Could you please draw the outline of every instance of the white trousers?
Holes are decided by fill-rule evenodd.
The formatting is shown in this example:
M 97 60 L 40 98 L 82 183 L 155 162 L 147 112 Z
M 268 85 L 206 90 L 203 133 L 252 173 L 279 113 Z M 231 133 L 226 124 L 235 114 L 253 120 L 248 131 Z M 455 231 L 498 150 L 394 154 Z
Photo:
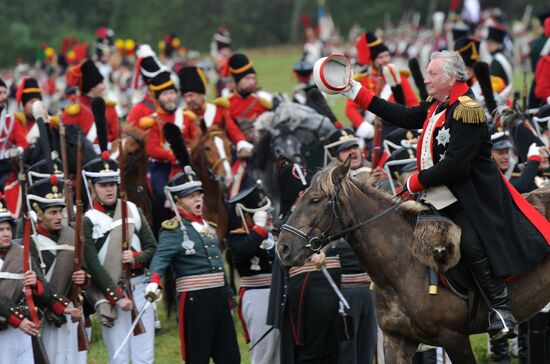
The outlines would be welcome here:
M 250 345 L 254 345 L 271 327 L 266 325 L 267 313 L 269 302 L 269 298 L 270 288 L 261 288 L 259 289 L 247 289 L 243 294 L 241 303 L 243 320 L 245 323 L 250 339 Z M 250 353 L 251 357 L 251 364 L 280 364 L 280 341 L 279 330 L 273 329 L 259 344 L 254 347 Z
M 33 352 L 32 347 L 31 337 L 25 334 L 20 330 L 9 326 L 6 330 L 0 331 L 0 364 L 34 364 Z
M 141 318 L 141 320 L 145 327 L 146 332 L 136 336 L 131 337 L 120 352 L 115 360 L 113 360 L 114 355 L 132 326 L 131 311 L 123 311 L 116 305 L 117 317 L 114 326 L 110 328 L 102 327 L 102 332 L 104 343 L 106 347 L 110 364 L 127 364 L 131 358 L 132 364 L 152 364 L 154 360 L 155 316 L 153 305 L 150 305 Z M 145 276 L 131 278 L 133 289 L 134 300 L 139 313 L 146 303 L 145 294 L 145 289 L 146 285 Z
M 49 360 L 51 364 L 87 364 L 87 351 L 79 352 L 78 349 L 78 344 L 77 329 L 78 323 L 71 322 L 70 315 L 65 315 L 67 323 L 58 328 L 43 321 L 42 324 L 41 333 L 44 346 Z

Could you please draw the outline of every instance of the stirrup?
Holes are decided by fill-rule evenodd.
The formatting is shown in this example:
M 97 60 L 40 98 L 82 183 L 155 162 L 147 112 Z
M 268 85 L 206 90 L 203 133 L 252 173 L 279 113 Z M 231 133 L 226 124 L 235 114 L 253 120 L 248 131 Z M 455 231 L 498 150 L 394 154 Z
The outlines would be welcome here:
M 498 309 L 493 309 L 489 314 L 489 319 L 491 319 L 491 313 L 496 313 L 498 320 L 504 327 L 499 331 L 491 335 L 489 332 L 491 341 L 497 341 L 501 340 L 505 338 L 510 339 L 518 336 L 518 331 L 517 324 L 513 320 L 508 320 L 512 322 L 512 325 L 509 325 L 506 320 L 503 316 Z M 492 325 L 491 320 L 490 320 L 489 324 Z

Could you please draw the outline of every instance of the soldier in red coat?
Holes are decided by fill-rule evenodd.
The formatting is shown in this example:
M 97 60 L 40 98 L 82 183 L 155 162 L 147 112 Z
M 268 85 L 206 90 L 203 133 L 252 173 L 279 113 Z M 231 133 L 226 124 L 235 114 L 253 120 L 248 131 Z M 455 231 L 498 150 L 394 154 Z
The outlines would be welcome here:
M 271 109 L 271 98 L 270 94 L 264 91 L 257 91 L 257 83 L 256 72 L 253 67 L 253 63 L 249 60 L 247 56 L 241 53 L 232 55 L 229 61 L 229 70 L 235 81 L 236 86 L 235 90 L 229 97 L 229 109 L 231 117 L 234 119 L 242 130 L 242 122 L 247 121 L 253 121 L 262 113 Z
M 148 116 L 141 118 L 138 122 L 141 128 L 149 131 L 146 143 L 146 152 L 149 158 L 148 169 L 153 192 L 153 210 L 155 227 L 154 231 L 159 231 L 161 222 L 167 218 L 165 214 L 164 204 L 165 200 L 164 188 L 170 177 L 181 171 L 176 163 L 176 158 L 165 138 L 163 132 L 163 124 L 172 123 L 179 127 L 187 144 L 194 137 L 196 128 L 193 122 L 193 115 L 185 112 L 178 104 L 178 93 L 169 71 L 164 71 L 153 77 L 148 88 L 154 92 L 157 105 L 156 112 Z
M 150 115 L 156 111 L 157 105 L 153 91 L 148 88 L 152 79 L 161 72 L 167 69 L 162 65 L 153 51 L 148 45 L 141 45 L 136 53 L 138 57 L 136 64 L 134 83 L 134 90 L 141 90 L 140 84 L 143 84 L 145 89 L 145 93 L 141 101 L 134 105 L 127 116 L 127 122 L 131 125 L 143 129 L 139 124 L 139 120 L 143 117 Z
M 96 97 L 102 97 L 106 87 L 103 82 L 103 77 L 93 61 L 88 59 L 68 70 L 67 75 L 67 86 L 78 86 L 80 94 L 72 101 L 75 101 L 63 110 L 62 117 L 65 124 L 75 124 L 80 126 L 87 139 L 93 143 L 97 143 L 97 132 L 91 107 L 92 99 Z M 117 138 L 118 132 L 118 116 L 115 108 L 116 103 L 110 100 L 105 100 L 106 106 L 106 113 L 108 136 L 108 141 L 111 142 Z
M 19 107 L 22 107 L 22 110 L 14 114 L 15 118 L 23 125 L 25 132 L 24 136 L 28 143 L 33 143 L 37 137 L 39 137 L 38 125 L 36 124 L 32 109 L 35 101 L 42 100 L 41 89 L 36 79 L 32 78 L 24 78 L 21 83 L 16 92 L 16 100 Z
M 206 95 L 207 81 L 203 70 L 198 67 L 184 67 L 178 73 L 180 84 L 180 90 L 186 105 L 186 110 L 195 114 L 197 118 L 202 118 L 207 128 L 215 125 L 224 128 L 235 147 L 239 156 L 251 156 L 253 145 L 247 141 L 240 129 L 233 120 L 228 109 L 228 104 L 222 99 L 218 99 L 211 103 L 206 102 Z

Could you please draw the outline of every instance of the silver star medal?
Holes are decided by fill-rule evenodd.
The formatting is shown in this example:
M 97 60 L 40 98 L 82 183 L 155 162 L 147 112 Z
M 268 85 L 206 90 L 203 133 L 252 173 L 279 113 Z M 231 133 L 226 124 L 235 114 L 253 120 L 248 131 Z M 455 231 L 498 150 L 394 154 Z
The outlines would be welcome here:
M 437 140 L 438 145 L 442 145 L 444 146 L 449 143 L 450 139 L 450 129 L 445 127 L 444 127 L 439 130 L 439 131 L 436 138 Z
M 271 233 L 268 233 L 268 235 L 266 239 L 262 241 L 261 245 L 260 243 L 260 248 L 265 250 L 269 250 L 273 248 L 275 244 L 275 242 Z
M 259 264 L 260 262 L 260 258 L 256 256 L 254 256 L 250 261 L 251 263 L 250 270 L 255 271 L 259 271 L 261 268 Z
M 186 230 L 184 230 L 183 233 L 184 238 L 181 245 L 185 250 L 185 254 L 188 255 L 192 255 L 196 254 L 196 250 L 194 249 L 195 243 L 191 240 L 189 238 Z

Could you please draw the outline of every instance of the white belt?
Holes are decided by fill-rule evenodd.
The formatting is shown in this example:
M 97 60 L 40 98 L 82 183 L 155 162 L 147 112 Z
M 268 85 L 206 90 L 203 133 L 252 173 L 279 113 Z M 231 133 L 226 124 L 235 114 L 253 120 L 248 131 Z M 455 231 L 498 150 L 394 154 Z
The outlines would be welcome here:
M 23 278 L 23 274 L 21 273 L 14 273 L 4 272 L 0 272 L 0 279 L 5 279 L 20 280 Z

